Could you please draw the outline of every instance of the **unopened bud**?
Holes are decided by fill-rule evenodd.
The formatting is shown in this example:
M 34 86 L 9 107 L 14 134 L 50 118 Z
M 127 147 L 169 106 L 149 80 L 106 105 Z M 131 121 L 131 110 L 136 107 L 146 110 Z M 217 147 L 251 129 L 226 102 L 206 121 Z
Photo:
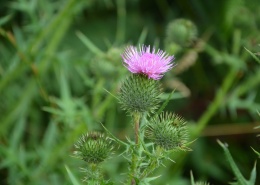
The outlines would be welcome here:
M 88 163 L 93 164 L 97 164 L 103 161 L 108 158 L 108 157 L 111 153 L 113 148 L 112 144 L 112 140 L 104 135 L 98 132 L 89 132 L 89 133 L 82 135 L 75 145 L 76 151 L 75 150 L 74 154 L 76 157 L 81 159 Z
M 131 113 L 135 113 L 137 112 L 141 113 L 148 112 L 146 113 L 152 112 L 157 108 L 159 101 L 160 103 L 159 96 L 161 92 L 160 90 L 160 86 L 157 80 L 150 79 L 146 76 L 139 74 L 133 74 L 124 81 L 120 89 L 119 99 L 123 109 L 126 110 Z

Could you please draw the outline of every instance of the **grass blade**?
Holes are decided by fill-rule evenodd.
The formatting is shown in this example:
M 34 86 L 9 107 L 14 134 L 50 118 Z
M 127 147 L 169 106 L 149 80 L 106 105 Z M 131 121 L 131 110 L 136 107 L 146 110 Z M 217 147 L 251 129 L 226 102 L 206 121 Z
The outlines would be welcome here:
M 73 185 L 80 185 L 80 184 L 75 177 L 68 167 L 65 165 L 66 170 Z

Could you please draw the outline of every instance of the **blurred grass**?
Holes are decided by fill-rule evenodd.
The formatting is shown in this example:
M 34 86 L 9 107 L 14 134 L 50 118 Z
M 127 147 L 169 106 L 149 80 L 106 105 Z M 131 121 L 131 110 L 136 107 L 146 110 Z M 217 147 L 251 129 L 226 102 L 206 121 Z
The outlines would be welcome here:
M 0 2 L 0 142 L 0 184 L 71 184 L 69 176 L 79 179 L 84 175 L 78 172 L 78 167 L 83 166 L 79 161 L 71 157 L 73 144 L 80 134 L 93 129 L 102 130 L 100 121 L 113 133 L 122 139 L 132 135 L 130 119 L 120 108 L 115 98 L 106 92 L 107 90 L 116 96 L 121 81 L 128 75 L 122 64 L 120 55 L 127 44 L 137 45 L 142 43 L 155 45 L 175 55 L 178 66 L 184 66 L 179 72 L 174 70 L 166 75 L 162 81 L 165 91 L 170 92 L 176 88 L 176 92 L 166 108 L 177 113 L 190 120 L 192 132 L 197 139 L 193 146 L 193 151 L 185 155 L 176 153 L 176 164 L 167 163 L 168 167 L 159 169 L 157 173 L 162 173 L 163 177 L 156 180 L 153 184 L 189 184 L 189 171 L 193 171 L 195 179 L 205 180 L 214 184 L 227 184 L 234 176 L 223 156 L 221 149 L 216 142 L 216 137 L 230 144 L 229 148 L 243 175 L 248 176 L 257 157 L 250 147 L 259 150 L 259 140 L 255 134 L 240 134 L 232 135 L 232 131 L 243 126 L 253 128 L 259 120 L 256 110 L 260 109 L 259 82 L 260 66 L 244 48 L 254 53 L 259 52 L 260 4 L 257 0 L 235 0 L 214 2 L 187 0 L 183 1 L 113 0 L 54 0 L 14 0 Z M 176 50 L 165 43 L 167 24 L 178 18 L 186 18 L 192 20 L 199 30 L 198 38 L 193 45 Z M 104 165 L 107 170 L 107 176 L 119 181 L 124 179 L 122 172 L 126 171 L 126 163 L 122 158 L 107 161 Z M 209 125 L 225 124 L 229 125 L 226 136 L 200 137 L 203 130 Z M 183 160 L 177 158 L 183 155 Z M 260 183 L 258 177 L 256 185 Z

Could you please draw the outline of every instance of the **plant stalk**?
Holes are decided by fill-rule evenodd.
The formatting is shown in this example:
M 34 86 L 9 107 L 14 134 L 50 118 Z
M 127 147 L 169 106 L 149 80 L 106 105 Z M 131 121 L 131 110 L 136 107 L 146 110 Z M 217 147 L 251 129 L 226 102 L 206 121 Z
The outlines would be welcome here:
M 198 121 L 198 123 L 196 129 L 193 134 L 194 134 L 193 137 L 198 137 L 198 136 L 202 131 L 205 127 L 210 119 L 215 113 L 221 105 L 221 104 L 224 100 L 227 93 L 231 86 L 234 81 L 237 74 L 237 69 L 233 68 L 232 68 L 224 80 L 224 81 L 215 98 L 207 110 Z
M 138 145 L 139 145 L 139 134 L 140 120 L 140 114 L 138 113 L 137 112 L 134 116 L 134 124 L 135 138 L 135 144 Z
M 137 174 L 138 162 L 138 157 L 139 141 L 139 135 L 140 119 L 140 114 L 138 113 L 134 113 L 136 114 L 133 114 L 134 127 L 135 137 L 135 143 L 132 154 L 131 173 L 132 178 L 131 179 L 131 185 L 135 185 L 136 183 L 134 176 L 135 178 Z

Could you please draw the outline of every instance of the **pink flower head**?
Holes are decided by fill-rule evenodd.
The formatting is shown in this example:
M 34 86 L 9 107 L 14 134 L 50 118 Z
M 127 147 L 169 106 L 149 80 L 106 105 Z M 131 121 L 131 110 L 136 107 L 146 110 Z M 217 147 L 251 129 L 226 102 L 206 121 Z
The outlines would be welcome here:
M 127 47 L 122 55 L 123 61 L 125 66 L 129 71 L 133 73 L 144 74 L 148 76 L 148 78 L 151 78 L 155 80 L 158 80 L 162 78 L 165 72 L 169 71 L 170 69 L 174 67 L 174 63 L 172 61 L 174 60 L 174 56 L 170 56 L 165 53 L 164 51 L 160 50 L 156 52 L 155 48 L 152 49 L 152 53 L 150 50 L 150 46 L 147 47 L 143 45 L 142 47 L 139 47 L 139 51 L 136 47 L 132 46 Z

